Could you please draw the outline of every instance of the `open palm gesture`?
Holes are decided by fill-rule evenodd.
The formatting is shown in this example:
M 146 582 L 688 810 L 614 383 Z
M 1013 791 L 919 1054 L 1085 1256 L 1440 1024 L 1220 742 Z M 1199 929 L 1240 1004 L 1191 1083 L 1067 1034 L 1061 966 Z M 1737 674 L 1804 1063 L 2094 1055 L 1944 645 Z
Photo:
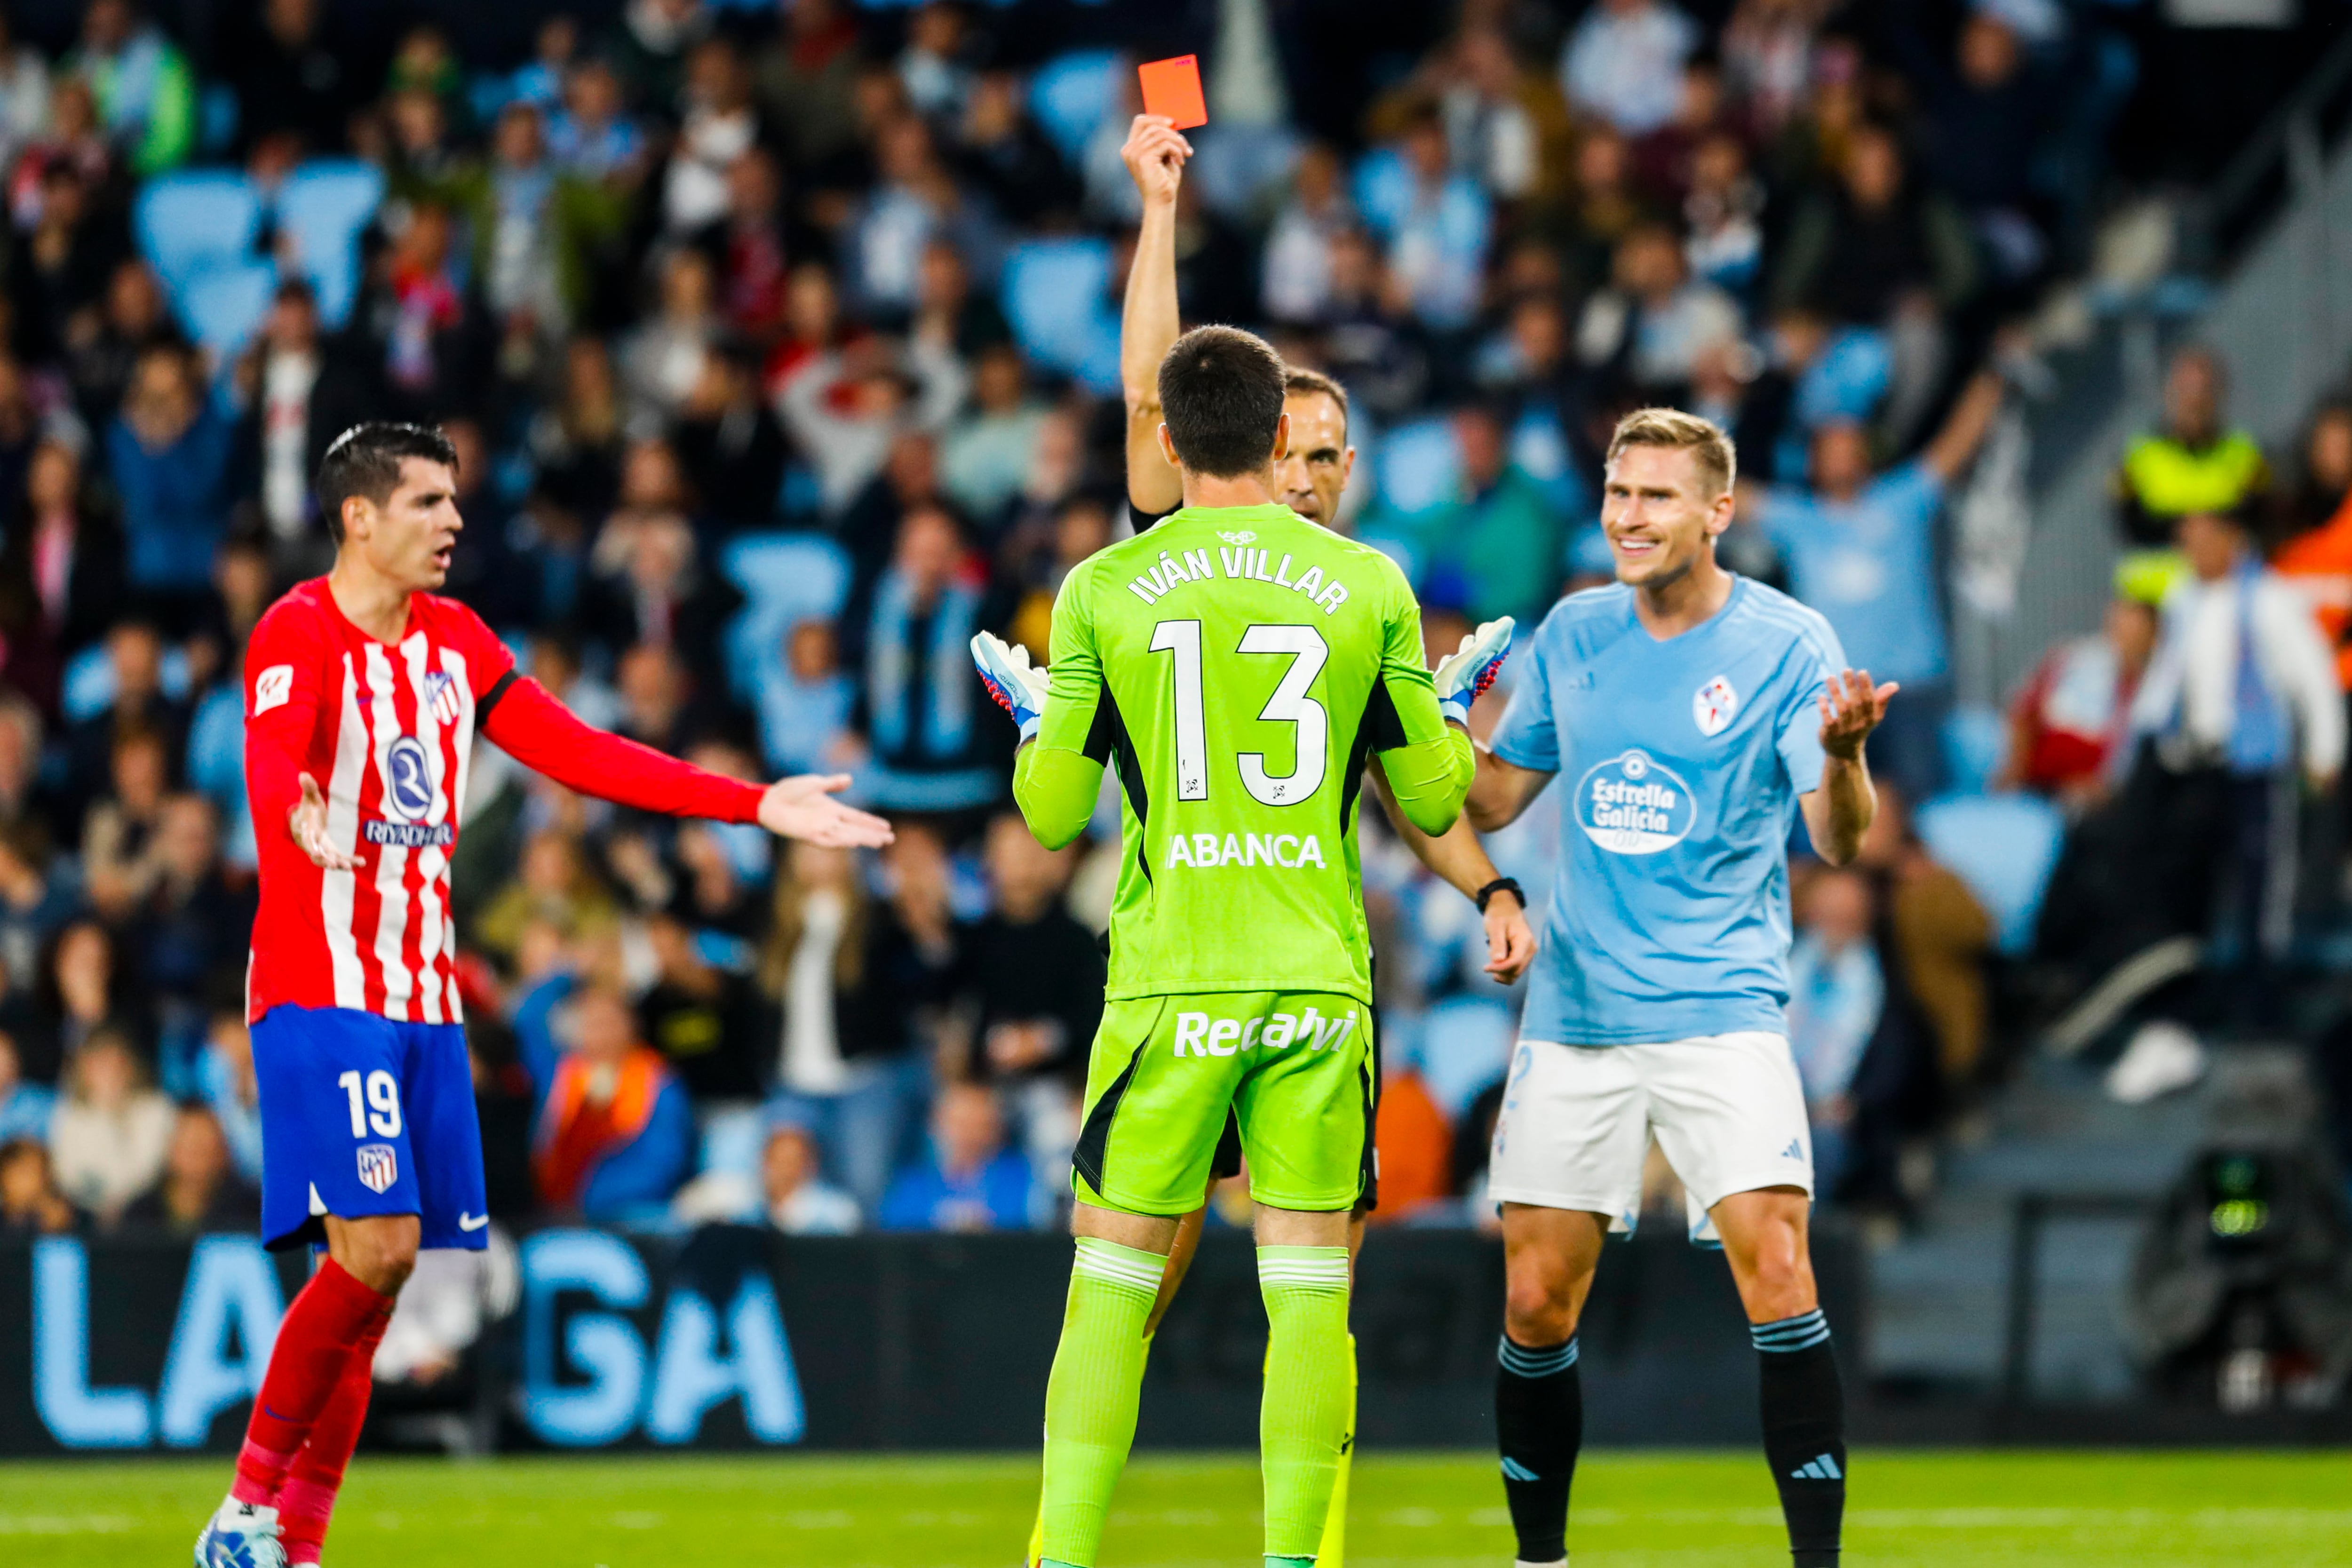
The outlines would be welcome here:
M 356 859 L 336 847 L 329 830 L 327 804 L 314 777 L 306 772 L 299 774 L 300 799 L 288 813 L 289 831 L 299 848 L 315 866 L 332 870 L 355 870 Z
M 772 784 L 762 795 L 757 816 L 761 826 L 782 837 L 803 839 L 822 846 L 842 847 L 878 847 L 891 843 L 895 834 L 887 820 L 830 798 L 852 783 L 848 774 L 812 774 L 789 777 Z
M 1830 682 L 1820 701 L 1822 722 L 1820 740 L 1825 753 L 1848 762 L 1860 756 L 1868 734 L 1884 720 L 1889 700 L 1900 689 L 1897 682 L 1874 687 L 1867 672 L 1847 669 Z

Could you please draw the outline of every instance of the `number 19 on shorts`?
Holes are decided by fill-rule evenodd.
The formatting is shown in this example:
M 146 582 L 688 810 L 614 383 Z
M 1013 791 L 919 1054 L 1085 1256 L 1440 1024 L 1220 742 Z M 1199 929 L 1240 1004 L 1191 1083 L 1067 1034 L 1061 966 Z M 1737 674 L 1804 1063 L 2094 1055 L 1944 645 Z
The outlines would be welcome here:
M 383 1138 L 397 1137 L 403 1128 L 397 1081 L 391 1072 L 380 1068 L 362 1075 L 358 1069 L 343 1071 L 336 1080 L 347 1097 L 352 1135 L 357 1139 L 373 1135 Z

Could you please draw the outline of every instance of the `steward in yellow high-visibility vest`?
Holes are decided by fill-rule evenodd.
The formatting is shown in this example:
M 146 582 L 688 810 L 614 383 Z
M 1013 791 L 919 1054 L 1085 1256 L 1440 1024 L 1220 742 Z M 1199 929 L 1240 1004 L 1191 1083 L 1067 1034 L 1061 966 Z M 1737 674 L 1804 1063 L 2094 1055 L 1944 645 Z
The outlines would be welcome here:
M 2222 426 L 2223 367 L 2210 351 L 2191 346 L 2176 356 L 2168 373 L 2164 392 L 2164 429 L 2140 436 L 2129 444 L 2114 479 L 2118 524 L 2126 551 L 2117 568 L 2117 587 L 2126 596 L 2151 604 L 2160 601 L 2182 571 L 2173 537 L 2178 519 L 2194 513 L 2240 514 L 2269 488 L 2269 470 L 2261 447 L 2250 434 Z

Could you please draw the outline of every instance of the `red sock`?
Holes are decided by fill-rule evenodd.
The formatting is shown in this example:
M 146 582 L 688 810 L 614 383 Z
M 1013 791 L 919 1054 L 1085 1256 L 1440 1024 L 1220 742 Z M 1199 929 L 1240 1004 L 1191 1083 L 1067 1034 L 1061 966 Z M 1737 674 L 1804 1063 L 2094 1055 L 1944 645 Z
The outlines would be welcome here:
M 391 1311 L 388 1299 L 384 1310 L 373 1320 L 351 1352 L 342 1374 L 287 1474 L 278 1496 L 288 1562 L 296 1568 L 318 1563 L 339 1488 L 362 1427 L 373 1388 L 372 1365 Z
M 259 1394 L 256 1398 L 230 1496 L 251 1505 L 275 1506 L 277 1491 L 341 1378 L 355 1345 L 372 1322 L 380 1325 L 394 1300 L 367 1287 L 329 1258 L 299 1293 L 281 1321 Z

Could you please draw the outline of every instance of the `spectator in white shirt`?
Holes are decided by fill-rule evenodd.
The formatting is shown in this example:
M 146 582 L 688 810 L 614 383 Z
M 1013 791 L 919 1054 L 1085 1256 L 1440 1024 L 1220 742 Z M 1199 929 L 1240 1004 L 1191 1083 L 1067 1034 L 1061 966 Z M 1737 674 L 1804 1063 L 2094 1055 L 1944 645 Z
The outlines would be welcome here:
M 691 233 L 726 216 L 728 205 L 727 169 L 755 143 L 758 129 L 748 72 L 732 42 L 713 37 L 697 45 L 688 60 L 681 106 L 681 122 L 664 186 L 663 204 L 667 228 L 674 234 Z
M 949 345 L 919 335 L 900 355 L 890 339 L 870 338 L 815 356 L 782 385 L 776 399 L 782 421 L 815 468 L 823 510 L 834 516 L 848 507 L 882 470 L 898 438 L 906 432 L 942 430 L 963 401 L 969 375 Z
M 681 413 L 700 381 L 721 325 L 716 311 L 716 285 L 709 255 L 692 247 L 680 247 L 669 252 L 659 263 L 659 310 L 630 332 L 621 353 L 621 368 L 631 434 L 643 437 L 664 428 Z
M 1457 168 L 1475 178 L 1499 200 L 1515 200 L 1531 194 L 1541 172 L 1540 136 L 1537 123 L 1521 99 L 1520 68 L 1502 30 L 1489 26 L 1474 26 L 1465 31 L 1448 54 L 1440 58 L 1440 107 Z
M 1309 323 L 1321 320 L 1331 293 L 1331 250 L 1334 238 L 1354 222 L 1354 213 L 1343 189 L 1343 170 L 1336 152 L 1328 143 L 1315 142 L 1303 149 L 1292 176 L 1292 196 L 1276 214 L 1264 249 L 1261 303 L 1270 319 L 1288 323 Z
M 377 411 L 382 395 L 352 355 L 331 352 L 325 340 L 315 297 L 308 282 L 289 278 L 279 284 L 260 331 L 238 368 L 234 389 L 247 416 L 242 435 L 247 465 L 257 475 L 260 512 L 281 572 L 299 574 L 318 570 L 326 534 L 310 499 L 310 482 L 328 445 L 346 428 Z
M 2155 739 L 2160 758 L 2175 772 L 2218 767 L 2241 782 L 2303 774 L 2316 790 L 2328 788 L 2343 762 L 2346 721 L 2330 652 L 2303 596 L 2252 552 L 2243 526 L 2225 513 L 2200 512 L 2184 517 L 2178 525 L 2179 544 L 2191 570 L 2164 604 L 2159 641 L 2132 709 L 2135 731 Z
M 175 1117 L 170 1101 L 148 1084 L 142 1066 L 126 1040 L 110 1027 L 100 1027 L 72 1055 L 66 1070 L 67 1095 L 54 1113 L 49 1137 L 58 1186 L 76 1205 L 110 1226 L 129 1204 L 154 1184 L 163 1172 Z
M 6 16 L 0 16 L 0 161 L 13 168 L 19 152 L 43 136 L 50 129 L 50 80 L 48 66 L 36 48 L 19 43 Z

